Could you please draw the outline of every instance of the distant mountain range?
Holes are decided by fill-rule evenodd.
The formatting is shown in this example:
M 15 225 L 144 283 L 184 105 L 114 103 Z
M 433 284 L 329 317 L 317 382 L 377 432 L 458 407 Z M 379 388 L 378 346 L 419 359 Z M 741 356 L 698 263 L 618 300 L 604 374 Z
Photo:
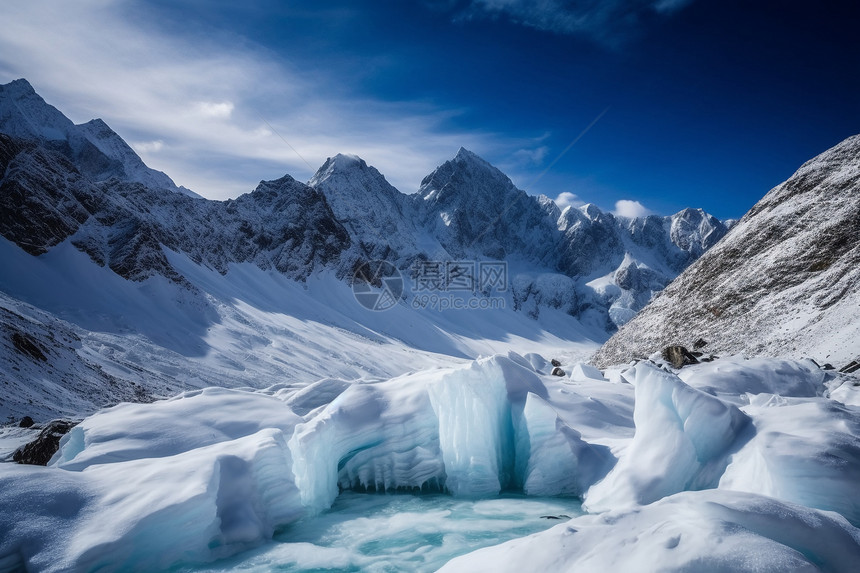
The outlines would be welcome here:
M 339 154 L 327 160 L 307 184 L 289 177 L 261 182 L 254 191 L 226 201 L 210 201 L 176 185 L 166 174 L 148 168 L 134 151 L 100 119 L 77 126 L 39 96 L 25 79 L 0 87 L 0 262 L 7 270 L 0 278 L 0 326 L 8 336 L 0 337 L 1 370 L 11 398 L 0 398 L 0 414 L 91 410 L 113 400 L 169 395 L 182 385 L 270 385 L 286 379 L 312 381 L 333 373 L 340 376 L 391 375 L 406 371 L 411 363 L 395 359 L 408 351 L 466 359 L 519 340 L 592 349 L 728 232 L 726 224 L 698 209 L 686 209 L 670 217 L 621 218 L 591 205 L 560 210 L 550 198 L 532 196 L 517 188 L 505 174 L 465 148 L 422 180 L 417 192 L 407 195 L 392 187 L 377 170 L 358 157 Z M 507 265 L 501 313 L 425 313 L 413 307 L 416 264 L 502 261 Z M 387 260 L 402 272 L 406 286 L 400 306 L 385 313 L 386 318 L 373 317 L 352 298 L 350 288 L 356 269 L 373 260 Z M 367 344 L 384 346 L 381 356 L 367 351 Z M 23 351 L 34 344 L 46 361 Z M 414 354 L 411 361 L 431 360 Z
M 393 188 L 377 170 L 355 156 L 338 155 L 328 160 L 306 185 L 288 177 L 261 183 L 254 192 L 226 201 L 207 201 L 179 188 L 165 174 L 147 168 L 130 147 L 100 119 L 77 126 L 41 98 L 24 79 L 0 87 L 0 124 L 2 159 L 0 234 L 35 256 L 68 239 L 99 265 L 106 265 L 125 278 L 140 281 L 157 273 L 177 282 L 183 280 L 165 259 L 162 248 L 184 253 L 196 261 L 224 273 L 232 262 L 252 262 L 262 268 L 274 268 L 297 281 L 326 266 L 346 279 L 363 260 L 386 259 L 405 270 L 417 260 L 506 260 L 516 270 L 557 274 L 570 280 L 552 282 L 559 288 L 547 293 L 548 284 L 522 278 L 514 285 L 519 306 L 537 314 L 541 306 L 554 305 L 579 318 L 589 313 L 609 331 L 624 323 L 656 293 L 728 231 L 724 224 L 701 210 L 687 209 L 669 217 L 619 218 L 590 205 L 560 211 L 549 198 L 532 196 L 515 187 L 506 175 L 464 148 L 423 180 L 418 192 L 408 196 Z

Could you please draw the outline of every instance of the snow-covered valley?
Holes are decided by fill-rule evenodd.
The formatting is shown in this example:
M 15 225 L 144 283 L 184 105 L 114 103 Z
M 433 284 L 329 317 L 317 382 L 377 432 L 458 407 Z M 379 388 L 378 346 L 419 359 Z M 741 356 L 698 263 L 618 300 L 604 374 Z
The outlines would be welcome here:
M 830 351 L 842 362 L 860 356 L 854 319 L 843 310 L 856 305 L 856 228 L 839 222 L 856 220 L 857 138 L 806 167 L 736 225 L 691 208 L 670 217 L 619 218 L 592 205 L 559 209 L 549 198 L 528 196 L 496 168 L 464 148 L 428 176 L 411 196 L 392 188 L 378 171 L 355 156 L 335 155 L 305 184 L 286 176 L 230 201 L 205 201 L 149 167 L 100 119 L 76 127 L 21 80 L 0 88 L 0 422 L 0 571 L 531 571 L 856 571 L 860 553 L 860 376 L 824 365 Z M 744 321 L 700 321 L 710 310 L 703 298 L 732 300 L 749 270 L 737 262 L 741 244 L 757 276 L 794 288 L 777 310 L 737 311 Z M 800 197 L 814 191 L 829 221 L 827 267 L 809 267 L 809 224 L 797 225 L 805 240 L 756 222 L 755 213 L 774 213 L 779 224 L 819 216 Z M 45 467 L 10 462 L 26 443 L 60 441 Z M 815 317 L 814 347 L 795 344 L 811 337 L 792 302 L 813 296 L 828 303 Z M 784 281 L 779 257 L 755 255 L 765 246 L 771 254 L 789 250 L 802 269 Z M 697 349 L 680 369 L 659 351 L 670 343 Z M 719 268 L 691 295 L 680 292 L 703 268 Z M 671 323 L 677 336 L 655 339 L 657 330 Z M 69 420 L 51 437 L 51 419 Z M 775 328 L 781 339 L 756 339 Z M 779 289 L 753 289 L 759 299 Z

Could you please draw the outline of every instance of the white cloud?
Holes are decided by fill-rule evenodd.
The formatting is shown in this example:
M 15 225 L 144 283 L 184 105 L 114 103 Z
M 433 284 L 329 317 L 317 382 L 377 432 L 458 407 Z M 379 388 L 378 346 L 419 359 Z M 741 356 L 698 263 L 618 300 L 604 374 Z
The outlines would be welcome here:
M 143 142 L 136 148 L 146 163 L 206 197 L 222 199 L 252 190 L 261 179 L 273 179 L 288 173 L 306 181 L 327 157 L 346 150 L 360 155 L 386 175 L 389 181 L 404 192 L 415 192 L 421 179 L 434 167 L 453 156 L 461 145 L 489 157 L 507 157 L 534 143 L 534 139 L 515 139 L 492 133 L 454 132 L 449 126 L 457 111 L 443 110 L 423 102 L 390 102 L 354 97 L 355 91 L 346 79 L 327 77 L 324 70 L 297 70 L 251 40 L 189 25 L 183 32 L 160 30 L 158 21 L 148 20 L 138 5 L 127 0 L 81 0 L 74 2 L 30 0 L 4 3 L 0 40 L 0 84 L 24 76 L 47 101 L 78 123 L 100 116 L 127 141 Z
M 516 161 L 526 165 L 542 165 L 549 151 L 549 147 L 543 145 L 535 148 L 526 148 L 517 150 L 513 155 Z
M 201 114 L 205 117 L 224 119 L 230 118 L 235 105 L 231 102 L 227 101 L 228 102 L 200 102 L 197 104 L 197 108 Z
M 132 142 L 131 145 L 134 150 L 139 154 L 146 153 L 157 153 L 162 150 L 164 146 L 164 142 L 161 140 L 152 140 L 154 141 L 136 142 Z
M 622 199 L 615 203 L 615 209 L 612 211 L 614 215 L 629 218 L 644 217 L 655 213 L 643 205 L 639 201 Z
M 581 200 L 576 194 L 569 192 L 563 192 L 558 195 L 554 201 L 559 208 L 563 210 L 569 206 L 576 208 L 585 204 L 585 201 Z

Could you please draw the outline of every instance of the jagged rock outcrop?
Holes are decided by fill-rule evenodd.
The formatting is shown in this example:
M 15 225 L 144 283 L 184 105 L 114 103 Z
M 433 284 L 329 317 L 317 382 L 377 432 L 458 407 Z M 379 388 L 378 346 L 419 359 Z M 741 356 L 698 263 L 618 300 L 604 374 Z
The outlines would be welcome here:
M 36 439 L 28 443 L 13 453 L 13 460 L 19 464 L 40 465 L 45 466 L 56 452 L 59 448 L 60 439 L 76 425 L 76 422 L 65 420 L 53 420 L 46 425 L 40 432 Z
M 611 338 L 592 359 L 600 367 L 644 356 L 678 340 L 691 341 L 701 337 L 708 341 L 708 351 L 729 354 L 807 356 L 829 363 L 846 362 L 856 356 L 860 329 L 857 312 L 860 307 L 860 136 L 851 137 L 803 165 L 790 179 L 773 189 L 737 223 L 726 237 L 688 268 L 636 317 Z
M 329 265 L 339 268 L 340 255 L 352 245 L 349 235 L 336 219 L 322 193 L 287 176 L 275 181 L 261 182 L 254 192 L 223 202 L 199 199 L 113 178 L 103 182 L 95 182 L 83 175 L 65 156 L 40 146 L 35 141 L 0 135 L 0 234 L 31 254 L 38 255 L 68 239 L 95 262 L 130 280 L 140 280 L 159 275 L 183 285 L 185 280 L 168 262 L 164 248 L 184 253 L 194 260 L 224 273 L 231 262 L 252 262 L 263 268 L 273 268 L 293 278 L 304 280 L 314 269 Z

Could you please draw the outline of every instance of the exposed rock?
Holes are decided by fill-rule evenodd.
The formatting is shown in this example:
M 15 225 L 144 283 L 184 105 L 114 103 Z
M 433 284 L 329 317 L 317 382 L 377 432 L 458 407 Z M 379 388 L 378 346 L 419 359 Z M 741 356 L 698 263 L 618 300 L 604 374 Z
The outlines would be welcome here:
M 766 194 L 729 233 L 680 275 L 604 345 L 591 360 L 599 367 L 623 363 L 631 358 L 682 340 L 706 340 L 721 352 L 751 356 L 770 355 L 801 357 L 820 356 L 840 364 L 856 358 L 860 324 L 855 318 L 860 298 L 860 136 L 853 136 L 804 164 L 792 177 Z
M 559 360 L 555 359 L 551 359 L 551 365 L 554 367 L 559 367 L 561 366 L 561 362 Z
M 663 359 L 671 363 L 674 368 L 679 369 L 686 365 L 695 364 L 699 363 L 699 360 L 690 352 L 684 347 L 679 345 L 667 346 L 662 351 L 662 355 Z
M 553 520 L 570 519 L 570 516 L 569 516 L 565 514 L 561 514 L 559 515 L 544 515 L 539 517 L 542 519 Z
M 704 347 L 708 344 L 708 342 L 702 338 L 698 338 L 693 344 L 693 349 L 695 350 L 699 350 Z
M 14 332 L 11 337 L 14 347 L 20 352 L 28 356 L 34 360 L 47 361 L 47 358 L 37 342 L 29 334 L 18 332 Z
M 70 431 L 78 423 L 66 420 L 54 420 L 49 423 L 40 433 L 38 437 L 18 450 L 13 455 L 13 460 L 19 464 L 42 465 L 46 465 L 51 458 L 58 450 L 61 437 Z
M 855 360 L 839 369 L 839 372 L 844 373 L 852 373 L 860 370 L 860 360 Z
M 552 371 L 551 370 L 551 374 L 555 376 L 564 377 L 566 374 L 564 370 L 559 367 L 554 367 Z
M 19 424 L 19 428 L 29 428 L 33 426 L 35 422 L 34 421 L 30 416 L 25 416 L 20 420 Z

